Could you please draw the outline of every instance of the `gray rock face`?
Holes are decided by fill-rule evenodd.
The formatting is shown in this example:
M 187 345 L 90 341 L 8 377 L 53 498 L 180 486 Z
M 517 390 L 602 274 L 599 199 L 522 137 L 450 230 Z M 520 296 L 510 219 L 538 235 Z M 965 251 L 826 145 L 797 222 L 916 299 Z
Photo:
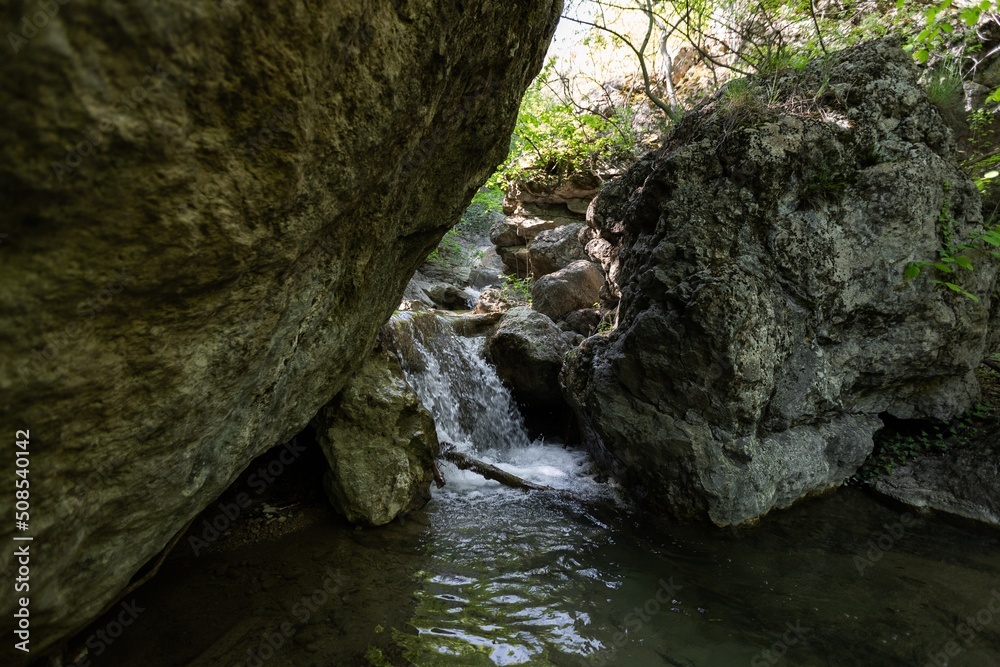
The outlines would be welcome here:
M 981 296 L 979 303 L 934 285 L 926 274 L 907 282 L 902 273 L 910 261 L 934 259 L 945 235 L 964 241 L 982 229 L 978 192 L 952 163 L 950 135 L 918 84 L 916 68 L 901 49 L 873 42 L 778 81 L 779 99 L 769 108 L 757 97 L 722 94 L 680 123 L 663 150 L 647 157 L 601 193 L 589 217 L 607 246 L 603 256 L 620 264 L 615 278 L 621 297 L 616 331 L 589 339 L 565 368 L 565 385 L 592 447 L 626 478 L 626 485 L 647 502 L 681 518 L 709 519 L 720 526 L 747 522 L 803 496 L 836 487 L 863 462 L 883 411 L 899 417 L 950 417 L 967 407 L 979 391 L 972 372 L 982 356 L 997 267 L 987 256 L 974 255 L 976 270 L 960 275 L 963 287 Z M 827 91 L 808 112 L 797 100 L 822 88 Z
M 399 302 L 405 282 L 467 206 L 473 194 L 504 157 L 521 96 L 540 66 L 561 7 L 557 0 L 527 3 L 321 0 L 298 12 L 281 2 L 227 3 L 120 2 L 79 0 L 61 9 L 16 55 L 0 61 L 7 100 L 0 132 L 0 204 L 4 217 L 0 269 L 0 411 L 6 432 L 29 428 L 33 449 L 44 453 L 32 483 L 32 656 L 90 621 L 186 523 L 214 500 L 255 456 L 299 432 L 339 391 L 370 350 L 377 330 Z M 4 33 L 17 32 L 32 6 L 15 2 L 4 15 Z M 0 613 L 10 619 L 15 597 L 4 595 Z M 11 516 L 14 496 L 4 493 L 0 508 Z M 3 550 L 0 567 L 10 572 L 12 550 Z M 8 521 L 0 531 L 8 545 L 13 527 Z
M 484 348 L 485 358 L 496 367 L 498 376 L 508 386 L 519 401 L 536 405 L 551 405 L 563 403 L 559 382 L 559 375 L 565 355 L 571 347 L 569 336 L 560 330 L 548 317 L 527 307 L 517 307 L 508 311 L 487 338 Z
M 336 510 L 354 524 L 377 526 L 388 523 L 401 514 L 423 506 L 430 498 L 430 485 L 434 477 L 434 463 L 440 449 L 433 419 L 406 381 L 397 358 L 388 352 L 375 352 L 351 379 L 335 400 L 321 410 L 314 421 L 319 441 L 330 467 L 325 480 L 327 494 Z
M 995 433 L 971 445 L 939 455 L 920 458 L 893 470 L 890 475 L 875 477 L 870 486 L 876 491 L 895 500 L 919 509 L 929 509 L 978 521 L 1000 527 L 1000 433 Z
M 570 331 L 578 333 L 586 337 L 594 334 L 600 323 L 601 319 L 601 314 L 599 309 L 591 308 L 573 311 L 564 316 L 559 324 L 560 328 L 565 331 Z
M 585 260 L 580 260 L 535 281 L 532 286 L 532 304 L 534 309 L 556 321 L 573 311 L 594 306 L 599 300 L 602 287 L 605 281 L 604 274 L 596 264 Z
M 588 259 L 584 246 L 579 240 L 580 232 L 586 228 L 582 223 L 571 223 L 555 229 L 541 232 L 534 239 L 528 247 L 530 269 L 533 276 L 536 280 L 541 277 L 562 269 L 575 261 Z

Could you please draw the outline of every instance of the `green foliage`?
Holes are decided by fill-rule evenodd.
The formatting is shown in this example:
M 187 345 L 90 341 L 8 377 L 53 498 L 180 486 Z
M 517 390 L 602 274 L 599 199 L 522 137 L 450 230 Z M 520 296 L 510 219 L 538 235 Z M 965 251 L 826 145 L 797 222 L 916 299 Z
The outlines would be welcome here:
M 563 178 L 577 172 L 600 171 L 610 164 L 627 163 L 635 158 L 637 140 L 632 109 L 628 107 L 614 108 L 604 115 L 573 106 L 570 102 L 558 98 L 549 87 L 553 63 L 549 63 L 527 90 L 521 104 L 507 159 L 490 180 L 490 184 L 504 190 L 515 182 L 532 180 L 534 175 Z
M 466 253 L 458 240 L 459 232 L 455 227 L 446 233 L 438 246 L 428 256 L 426 262 L 446 263 L 455 265 L 460 264 L 467 259 Z
M 463 214 L 455 228 L 459 233 L 484 234 L 488 232 L 496 217 L 502 213 L 503 192 L 495 182 L 487 182 L 475 195 L 470 205 Z
M 503 283 L 500 289 L 502 295 L 506 301 L 520 305 L 525 305 L 530 306 L 532 301 L 531 294 L 531 278 L 518 278 L 514 276 L 505 275 L 502 277 Z
M 909 46 L 915 59 L 922 63 L 927 63 L 935 52 L 940 53 L 945 51 L 944 46 L 961 23 L 970 28 L 976 26 L 982 13 L 1000 7 L 1000 0 L 983 0 L 979 3 L 964 7 L 956 7 L 954 0 L 941 0 L 932 4 L 922 11 L 925 23 L 924 27 L 911 42 Z M 896 7 L 900 9 L 915 3 L 898 0 Z
M 970 137 L 968 142 L 971 150 L 971 155 L 963 165 L 963 170 L 971 176 L 979 191 L 984 195 L 989 195 L 993 180 L 1000 176 L 1000 171 L 994 168 L 1000 165 L 1000 153 L 995 152 L 992 138 L 994 134 L 995 114 L 981 108 L 971 111 L 968 118 L 970 130 Z
M 960 102 L 963 94 L 963 80 L 957 60 L 951 57 L 945 57 L 932 68 L 925 76 L 925 90 L 931 103 L 942 108 L 949 108 Z
M 994 410 L 987 404 L 978 404 L 950 422 L 933 421 L 920 424 L 918 432 L 912 425 L 894 429 L 886 429 L 876 435 L 876 443 L 873 452 L 852 480 L 856 482 L 863 482 L 878 476 L 891 474 L 895 468 L 900 467 L 921 456 L 944 453 L 952 448 L 966 446 L 987 433 L 987 428 L 996 418 Z
M 1000 253 L 995 249 L 1000 248 L 1000 226 L 977 235 L 971 241 L 963 242 L 957 239 L 953 230 L 954 219 L 951 212 L 950 197 L 950 184 L 945 183 L 944 199 L 938 220 L 943 242 L 936 259 L 910 262 L 904 269 L 904 280 L 916 279 L 924 270 L 934 270 L 941 278 L 932 279 L 933 283 L 975 301 L 979 302 L 979 297 L 966 289 L 959 284 L 960 270 L 973 271 L 974 267 L 971 255 L 974 251 L 987 252 L 1000 259 Z

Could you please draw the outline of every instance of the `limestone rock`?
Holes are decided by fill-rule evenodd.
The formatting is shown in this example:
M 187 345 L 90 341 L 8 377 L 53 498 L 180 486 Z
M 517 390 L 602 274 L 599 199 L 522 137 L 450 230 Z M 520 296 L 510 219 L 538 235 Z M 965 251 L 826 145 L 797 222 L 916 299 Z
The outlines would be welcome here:
M 598 302 L 604 281 L 604 275 L 598 265 L 585 260 L 579 260 L 562 269 L 542 277 L 534 282 L 532 288 L 532 303 L 534 309 L 557 321 L 570 312 L 584 308 L 592 307 Z
M 320 444 L 331 468 L 324 481 L 328 496 L 337 511 L 353 523 L 375 527 L 388 523 L 401 514 L 423 506 L 430 498 L 430 485 L 434 477 L 434 463 L 440 450 L 433 419 L 406 381 L 397 358 L 389 352 L 380 351 L 372 354 L 335 399 L 321 410 L 314 421 Z
M 75 0 L 0 66 L 6 98 L 0 134 L 0 205 L 4 218 L 0 265 L 0 410 L 7 433 L 26 428 L 45 465 L 33 480 L 32 656 L 87 624 L 184 525 L 218 497 L 256 455 L 293 437 L 337 394 L 371 349 L 377 329 L 399 303 L 405 283 L 505 156 L 522 94 L 540 67 L 561 6 L 557 0 L 517 3 L 483 0 L 477 2 L 320 0 L 303 6 L 268 0 L 253 3 Z M 25 3 L 12 3 L 4 14 L 3 33 L 19 33 Z M 4 595 L 0 613 L 10 619 L 15 597 Z M 0 509 L 12 516 L 13 495 L 3 494 Z M 13 550 L 3 550 L 0 568 L 9 572 Z M 8 521 L 0 531 L 8 545 L 13 527 Z
M 925 456 L 893 470 L 891 474 L 874 478 L 870 486 L 877 492 L 905 504 L 920 509 L 929 509 L 982 522 L 1000 528 L 1000 433 L 994 433 L 974 443 L 937 455 Z
M 518 307 L 509 310 L 487 338 L 484 348 L 486 359 L 496 367 L 498 376 L 508 386 L 519 401 L 535 405 L 548 405 L 561 404 L 563 400 L 559 385 L 559 375 L 565 355 L 571 347 L 568 337 L 546 316 L 527 307 Z
M 979 194 L 954 164 L 950 134 L 918 82 L 918 70 L 904 51 L 883 41 L 856 47 L 777 80 L 774 101 L 752 79 L 743 98 L 723 92 L 680 122 L 661 150 L 642 159 L 619 180 L 606 185 L 588 217 L 620 264 L 615 280 L 621 295 L 616 331 L 588 339 L 565 368 L 564 383 L 590 445 L 644 502 L 677 517 L 729 525 L 747 522 L 803 496 L 836 487 L 865 460 L 882 412 L 903 418 L 947 418 L 967 408 L 979 391 L 972 371 L 981 361 L 996 278 L 996 263 L 983 253 L 974 255 L 975 270 L 951 277 L 982 299 L 977 302 L 933 284 L 934 271 L 906 281 L 902 275 L 909 262 L 934 259 L 942 243 L 942 219 L 958 244 L 982 230 Z M 798 103 L 823 91 L 813 106 Z
M 506 297 L 501 289 L 491 287 L 483 291 L 476 303 L 474 309 L 474 314 L 501 313 L 506 312 L 515 305 L 511 300 Z
M 509 218 L 505 218 L 494 223 L 491 228 L 490 233 L 490 240 L 497 248 L 501 248 L 526 245 L 527 239 L 521 234 L 519 225 L 513 220 Z
M 579 237 L 585 226 L 580 223 L 571 223 L 555 229 L 542 232 L 536 236 L 528 246 L 528 253 L 531 273 L 536 280 L 541 277 L 562 269 L 575 261 L 584 260 L 588 258 Z

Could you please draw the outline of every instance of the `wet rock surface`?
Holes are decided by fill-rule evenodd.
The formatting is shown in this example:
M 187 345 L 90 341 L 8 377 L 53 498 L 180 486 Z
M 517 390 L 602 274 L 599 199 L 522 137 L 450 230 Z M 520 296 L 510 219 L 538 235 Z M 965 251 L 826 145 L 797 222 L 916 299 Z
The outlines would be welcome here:
M 508 311 L 487 338 L 484 349 L 485 358 L 495 366 L 499 377 L 519 401 L 527 404 L 542 405 L 563 404 L 559 383 L 559 374 L 565 354 L 571 349 L 572 338 L 561 330 L 545 315 L 526 307 L 517 307 Z
M 747 522 L 807 495 L 836 487 L 866 459 L 883 412 L 902 418 L 948 418 L 966 409 L 979 393 L 973 372 L 982 357 L 997 272 L 988 256 L 977 257 L 976 271 L 961 274 L 962 286 L 980 297 L 978 302 L 936 286 L 927 274 L 905 281 L 902 274 L 910 262 L 935 258 L 942 243 L 942 220 L 952 238 L 967 240 L 983 229 L 979 196 L 973 184 L 954 166 L 950 133 L 920 87 L 917 68 L 903 51 L 883 41 L 848 50 L 778 81 L 779 97 L 772 102 L 721 94 L 682 121 L 660 151 L 644 158 L 620 179 L 607 185 L 591 209 L 590 222 L 604 244 L 601 255 L 621 296 L 617 331 L 589 339 L 565 367 L 564 384 L 592 449 L 619 472 L 636 496 L 676 517 L 729 525 Z
M 432 417 L 406 382 L 397 357 L 390 352 L 378 351 L 369 357 L 333 402 L 321 410 L 314 421 L 319 441 L 330 467 L 323 484 L 335 509 L 352 523 L 369 526 L 384 525 L 403 513 L 422 507 L 429 499 L 435 464 L 440 449 Z

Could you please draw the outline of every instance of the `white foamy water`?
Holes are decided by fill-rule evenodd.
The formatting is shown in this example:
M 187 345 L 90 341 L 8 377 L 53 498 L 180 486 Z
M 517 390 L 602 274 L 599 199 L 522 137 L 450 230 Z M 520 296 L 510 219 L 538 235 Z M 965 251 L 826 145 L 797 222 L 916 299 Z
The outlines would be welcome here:
M 567 448 L 560 443 L 530 439 L 514 400 L 493 369 L 482 357 L 484 338 L 457 336 L 448 321 L 431 313 L 405 313 L 397 313 L 391 321 L 396 346 L 408 381 L 424 405 L 434 416 L 439 439 L 457 450 L 534 483 L 570 491 L 589 497 L 606 493 L 606 487 L 594 480 L 591 460 L 583 450 Z M 500 484 L 442 461 L 442 471 L 448 483 L 443 493 L 498 492 L 503 488 Z

